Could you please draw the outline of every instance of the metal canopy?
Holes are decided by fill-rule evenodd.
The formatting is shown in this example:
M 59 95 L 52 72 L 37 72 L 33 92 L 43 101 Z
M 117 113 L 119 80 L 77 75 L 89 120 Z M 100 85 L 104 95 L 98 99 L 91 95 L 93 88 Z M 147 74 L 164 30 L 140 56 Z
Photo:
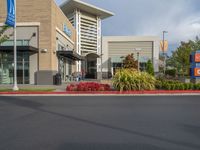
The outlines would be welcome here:
M 27 52 L 38 53 L 39 52 L 38 48 L 37 48 L 30 46 L 17 46 L 17 51 L 20 52 Z M 13 46 L 0 46 L 0 51 L 11 52 L 13 51 Z
M 77 53 L 75 51 L 71 50 L 72 51 L 57 51 L 57 55 L 60 56 L 71 59 L 76 61 L 80 61 L 85 59 Z

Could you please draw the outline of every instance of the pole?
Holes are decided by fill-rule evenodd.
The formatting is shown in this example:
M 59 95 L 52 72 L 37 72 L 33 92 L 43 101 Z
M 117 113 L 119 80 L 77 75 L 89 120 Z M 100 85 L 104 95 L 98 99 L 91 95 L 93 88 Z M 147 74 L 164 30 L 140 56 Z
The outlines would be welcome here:
M 15 18 L 14 33 L 14 80 L 13 91 L 18 91 L 19 89 L 17 83 L 17 50 L 16 35 L 16 21 L 17 23 L 16 16 L 16 0 L 15 1 Z
M 164 60 L 163 62 L 164 64 L 163 71 L 165 76 L 165 58 L 164 49 L 165 43 L 164 39 L 165 41 L 164 36 L 165 31 L 163 31 L 163 48 L 162 46 Z
M 101 81 L 103 79 L 102 68 L 102 55 L 104 54 L 101 54 Z
M 139 56 L 139 52 L 137 52 L 137 56 L 138 64 L 138 71 L 140 71 L 140 65 Z
M 166 57 L 164 52 L 165 48 L 165 33 L 167 33 L 167 31 L 163 31 L 163 47 L 162 47 L 164 59 L 164 65 L 163 70 L 165 76 L 166 68 Z

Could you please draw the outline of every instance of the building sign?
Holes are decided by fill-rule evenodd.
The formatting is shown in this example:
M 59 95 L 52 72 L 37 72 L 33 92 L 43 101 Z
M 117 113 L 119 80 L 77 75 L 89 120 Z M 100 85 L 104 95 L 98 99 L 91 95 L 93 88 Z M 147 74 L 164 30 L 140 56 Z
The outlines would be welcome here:
M 196 77 L 200 77 L 200 68 L 195 68 L 194 70 L 194 74 Z
M 198 50 L 196 51 L 191 53 L 190 58 L 190 73 L 191 79 L 200 79 L 200 50 Z
M 66 24 L 64 22 L 63 28 L 63 32 L 69 37 L 73 36 L 72 35 L 72 31 L 68 28 Z
M 200 62 L 200 53 L 196 53 L 195 56 L 195 62 Z

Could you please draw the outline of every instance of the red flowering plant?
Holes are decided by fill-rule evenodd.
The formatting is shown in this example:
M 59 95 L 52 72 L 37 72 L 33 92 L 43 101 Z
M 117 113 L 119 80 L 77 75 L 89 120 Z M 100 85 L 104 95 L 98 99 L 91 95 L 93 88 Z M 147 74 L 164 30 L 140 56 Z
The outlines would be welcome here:
M 109 91 L 111 90 L 110 85 L 106 84 L 102 84 L 94 82 L 82 82 L 78 84 L 71 84 L 67 86 L 66 91 Z

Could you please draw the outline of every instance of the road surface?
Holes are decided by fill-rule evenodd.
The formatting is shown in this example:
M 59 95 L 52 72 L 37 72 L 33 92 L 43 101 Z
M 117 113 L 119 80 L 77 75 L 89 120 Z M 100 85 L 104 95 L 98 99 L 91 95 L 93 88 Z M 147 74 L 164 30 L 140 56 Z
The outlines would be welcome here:
M 200 96 L 153 96 L 119 97 L 115 96 L 101 97 L 52 97 L 0 97 L 0 150 L 200 150 Z

